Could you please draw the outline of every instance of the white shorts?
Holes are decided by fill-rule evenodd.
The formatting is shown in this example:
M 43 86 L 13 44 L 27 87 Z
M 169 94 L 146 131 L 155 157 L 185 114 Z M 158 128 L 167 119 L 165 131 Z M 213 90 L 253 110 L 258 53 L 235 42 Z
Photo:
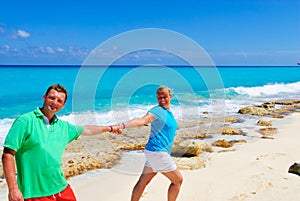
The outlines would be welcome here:
M 174 170 L 178 168 L 177 167 L 174 161 L 170 155 L 166 152 L 155 152 L 147 150 L 144 150 L 145 155 L 146 159 L 145 166 L 150 167 L 152 168 L 153 172 L 169 172 Z

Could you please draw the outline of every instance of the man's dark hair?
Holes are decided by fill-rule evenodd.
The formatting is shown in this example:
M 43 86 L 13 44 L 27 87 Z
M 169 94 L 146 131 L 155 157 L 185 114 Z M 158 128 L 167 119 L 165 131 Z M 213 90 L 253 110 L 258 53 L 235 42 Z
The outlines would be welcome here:
M 66 88 L 63 86 L 59 84 L 54 84 L 50 86 L 47 90 L 45 95 L 47 96 L 51 89 L 53 89 L 57 91 L 58 92 L 65 93 L 66 96 L 65 101 L 65 103 L 68 97 L 68 94 Z

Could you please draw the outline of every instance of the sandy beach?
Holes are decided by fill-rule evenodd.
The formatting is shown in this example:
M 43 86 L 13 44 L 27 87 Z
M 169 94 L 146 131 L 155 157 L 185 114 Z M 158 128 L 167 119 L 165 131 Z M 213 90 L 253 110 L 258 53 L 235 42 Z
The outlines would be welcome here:
M 285 109 L 277 109 L 268 120 L 273 126 L 260 126 L 255 123 L 258 119 L 266 119 L 262 116 L 257 116 L 250 119 L 253 124 L 251 128 L 257 136 L 251 136 L 256 140 L 234 143 L 232 147 L 224 148 L 213 146 L 213 152 L 208 147 L 196 157 L 178 157 L 174 158 L 183 175 L 184 181 L 177 201 L 275 201 L 299 201 L 300 177 L 295 174 L 288 173 L 289 167 L 295 162 L 300 162 L 299 136 L 300 124 L 300 114 L 296 108 L 300 108 L 297 100 L 295 106 L 290 107 L 288 103 Z M 149 126 L 134 129 L 125 129 L 122 135 L 107 134 L 85 138 L 72 142 L 67 148 L 63 160 L 63 169 L 68 180 L 75 192 L 79 201 L 125 201 L 130 199 L 132 189 L 138 179 L 144 164 L 143 148 L 148 136 L 144 134 L 149 132 Z M 141 201 L 162 201 L 167 200 L 167 189 L 170 182 L 159 173 L 146 188 Z M 204 137 L 206 142 L 210 140 L 210 135 L 203 134 L 209 130 L 194 130 L 196 121 L 187 120 L 184 124 L 184 129 L 180 131 L 179 136 L 183 139 L 188 137 L 192 139 Z M 246 125 L 233 115 L 212 120 L 217 126 L 219 122 L 225 122 L 226 128 L 234 128 L 239 123 L 242 130 L 246 130 L 249 124 Z M 238 132 L 233 135 L 227 135 L 227 130 L 222 130 L 221 138 L 247 138 L 247 135 L 239 134 L 239 130 L 228 130 L 232 132 Z M 7 191 L 4 179 L 0 181 L 0 200 L 7 201 Z M 203 118 L 199 127 L 203 128 L 207 122 Z M 264 133 L 257 132 L 261 128 L 268 128 Z M 261 113 L 261 107 L 256 108 Z M 1 166 L 1 175 L 3 175 Z
M 184 181 L 178 200 L 181 201 L 199 201 L 203 200 L 216 201 L 287 201 L 299 201 L 300 177 L 294 174 L 288 173 L 289 167 L 295 162 L 299 162 L 300 151 L 299 147 L 300 113 L 294 113 L 294 114 L 274 122 L 274 126 L 277 127 L 279 132 L 270 139 L 261 139 L 250 143 L 233 145 L 236 151 L 220 153 L 212 153 L 211 158 L 206 167 L 196 170 L 182 170 Z M 130 169 L 137 168 L 131 172 L 123 171 L 123 167 L 115 168 L 96 173 L 88 177 L 75 177 L 70 180 L 71 185 L 75 191 L 79 201 L 103 200 L 108 201 L 116 201 L 129 200 L 132 189 L 139 176 L 136 172 L 143 167 L 143 162 L 136 159 L 133 168 L 131 160 L 122 160 L 122 167 L 130 166 Z M 147 187 L 141 200 L 146 201 L 161 201 L 166 200 L 166 193 L 169 182 L 159 173 Z

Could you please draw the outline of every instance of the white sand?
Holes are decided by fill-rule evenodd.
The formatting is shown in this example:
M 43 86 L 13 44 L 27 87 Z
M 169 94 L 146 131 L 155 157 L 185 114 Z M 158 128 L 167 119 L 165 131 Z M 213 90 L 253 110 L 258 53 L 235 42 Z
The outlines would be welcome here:
M 178 201 L 262 201 L 300 201 L 300 177 L 296 175 L 288 173 L 288 168 L 295 162 L 300 162 L 300 114 L 294 114 L 278 121 L 275 126 L 279 129 L 279 134 L 275 135 L 273 139 L 261 139 L 255 142 L 244 144 L 235 145 L 236 152 L 215 153 L 207 167 L 199 170 L 189 171 L 181 171 L 184 178 L 184 182 L 179 196 Z M 78 198 L 78 201 L 126 201 L 130 200 L 131 191 L 139 176 L 140 171 L 143 165 L 143 161 L 138 153 L 136 157 L 134 154 L 122 161 L 122 165 L 112 170 L 106 170 L 87 178 L 82 176 L 70 179 L 70 182 Z M 169 182 L 162 175 L 158 174 L 147 187 L 141 201 L 165 201 Z

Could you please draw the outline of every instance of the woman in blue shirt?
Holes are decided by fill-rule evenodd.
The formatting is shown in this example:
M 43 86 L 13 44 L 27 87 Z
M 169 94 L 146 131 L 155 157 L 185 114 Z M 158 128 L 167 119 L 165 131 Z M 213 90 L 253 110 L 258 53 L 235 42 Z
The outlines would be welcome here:
M 170 89 L 166 86 L 162 86 L 157 89 L 156 93 L 158 105 L 149 110 L 143 117 L 139 118 L 135 118 L 127 122 L 121 124 L 120 127 L 124 128 L 139 127 L 151 123 L 151 130 L 149 138 L 144 151 L 146 158 L 146 162 L 142 173 L 132 192 L 131 201 L 138 201 L 147 185 L 159 171 L 171 181 L 168 191 L 168 201 L 175 201 L 178 196 L 183 179 L 181 174 L 175 163 L 170 155 L 172 146 L 174 142 L 176 130 L 178 129 L 177 123 L 170 109 L 170 102 L 172 98 L 172 94 Z

